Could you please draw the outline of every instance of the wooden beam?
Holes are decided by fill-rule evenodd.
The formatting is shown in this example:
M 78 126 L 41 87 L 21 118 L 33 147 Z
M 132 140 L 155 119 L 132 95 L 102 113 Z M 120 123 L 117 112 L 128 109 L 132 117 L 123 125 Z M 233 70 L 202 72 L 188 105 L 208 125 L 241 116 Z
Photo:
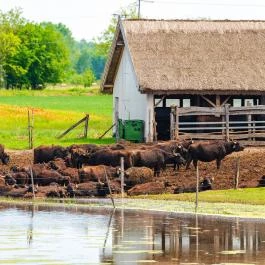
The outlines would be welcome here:
M 216 95 L 216 107 L 220 107 L 221 105 L 221 100 L 220 95 Z
M 66 135 L 68 133 L 73 129 L 83 122 L 85 122 L 85 121 L 87 118 L 87 116 L 86 116 L 80 120 L 69 128 L 67 130 L 57 137 L 59 139 Z
M 231 97 L 232 96 L 228 96 L 221 105 L 222 108 L 228 101 Z
M 212 107 L 216 107 L 216 103 L 215 105 L 213 102 L 203 95 L 200 95 L 205 101 L 209 103 Z
M 165 96 L 163 96 L 154 106 L 154 108 L 158 106 L 161 102 L 162 101 L 164 100 Z

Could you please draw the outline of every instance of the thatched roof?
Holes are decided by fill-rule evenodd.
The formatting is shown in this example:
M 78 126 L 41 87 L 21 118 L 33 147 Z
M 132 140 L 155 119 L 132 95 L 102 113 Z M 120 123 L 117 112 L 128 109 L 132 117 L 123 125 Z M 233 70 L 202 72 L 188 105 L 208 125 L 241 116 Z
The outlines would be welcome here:
M 217 21 L 145 20 L 123 20 L 117 28 L 116 39 L 121 38 L 128 47 L 139 85 L 139 89 L 143 92 L 162 93 L 202 93 L 206 94 L 249 93 L 265 93 L 265 21 Z M 114 84 L 116 70 L 119 62 L 117 58 L 118 41 L 114 41 L 113 47 L 106 67 L 102 85 L 102 89 L 109 87 Z

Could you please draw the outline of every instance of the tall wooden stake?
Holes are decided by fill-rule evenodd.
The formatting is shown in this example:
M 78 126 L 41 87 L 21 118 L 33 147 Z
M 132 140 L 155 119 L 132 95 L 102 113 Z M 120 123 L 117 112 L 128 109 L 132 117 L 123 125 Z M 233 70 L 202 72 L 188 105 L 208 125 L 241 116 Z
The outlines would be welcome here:
M 121 170 L 120 174 L 121 180 L 121 195 L 123 200 L 124 196 L 124 157 L 122 157 L 120 158 L 121 166 Z
M 198 201 L 199 185 L 199 168 L 198 163 L 197 161 L 196 172 L 196 192 L 195 207 L 195 212 L 197 212 L 198 208 Z
M 84 138 L 87 138 L 88 132 L 88 128 L 89 114 L 86 114 L 85 124 L 84 129 Z
M 34 120 L 33 111 L 32 109 L 30 113 L 30 109 L 28 109 L 28 137 L 29 145 L 29 149 L 32 149 L 33 147 L 33 124 Z
M 105 176 L 107 183 L 110 195 L 111 200 L 114 208 L 115 208 L 115 205 L 114 200 L 112 194 L 111 188 L 108 176 L 107 175 L 105 167 L 104 166 Z
M 240 158 L 239 156 L 236 160 L 236 171 L 234 183 L 234 188 L 237 189 L 238 189 L 239 180 L 240 172 Z
M 34 182 L 32 168 L 31 166 L 30 168 L 31 181 L 32 187 L 33 198 L 35 201 L 35 193 L 34 186 Z

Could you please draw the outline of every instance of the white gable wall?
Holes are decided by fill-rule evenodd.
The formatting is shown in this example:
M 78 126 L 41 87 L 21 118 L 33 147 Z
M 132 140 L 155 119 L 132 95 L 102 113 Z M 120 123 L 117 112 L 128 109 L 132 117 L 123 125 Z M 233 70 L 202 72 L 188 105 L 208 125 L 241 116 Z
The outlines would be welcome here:
M 113 91 L 113 105 L 115 110 L 115 98 L 118 97 L 119 99 L 119 119 L 126 120 L 144 120 L 145 126 L 145 139 L 149 142 L 152 137 L 152 129 L 153 109 L 153 95 L 145 94 L 140 94 L 138 87 L 138 83 L 135 74 L 130 56 L 127 47 L 125 47 L 122 56 L 121 60 L 115 80 Z

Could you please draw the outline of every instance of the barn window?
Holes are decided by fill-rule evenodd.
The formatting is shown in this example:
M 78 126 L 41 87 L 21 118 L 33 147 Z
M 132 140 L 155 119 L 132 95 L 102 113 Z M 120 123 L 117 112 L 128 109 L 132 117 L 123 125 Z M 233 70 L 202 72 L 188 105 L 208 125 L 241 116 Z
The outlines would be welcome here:
M 185 99 L 184 97 L 182 104 L 183 102 L 183 107 L 190 107 L 191 105 L 191 100 L 189 99 Z
M 244 105 L 247 106 L 254 106 L 254 99 L 245 99 L 244 101 Z
M 241 107 L 242 105 L 242 100 L 240 99 L 233 99 L 233 107 Z
M 173 105 L 180 107 L 180 99 L 166 99 L 166 107 L 171 107 Z

